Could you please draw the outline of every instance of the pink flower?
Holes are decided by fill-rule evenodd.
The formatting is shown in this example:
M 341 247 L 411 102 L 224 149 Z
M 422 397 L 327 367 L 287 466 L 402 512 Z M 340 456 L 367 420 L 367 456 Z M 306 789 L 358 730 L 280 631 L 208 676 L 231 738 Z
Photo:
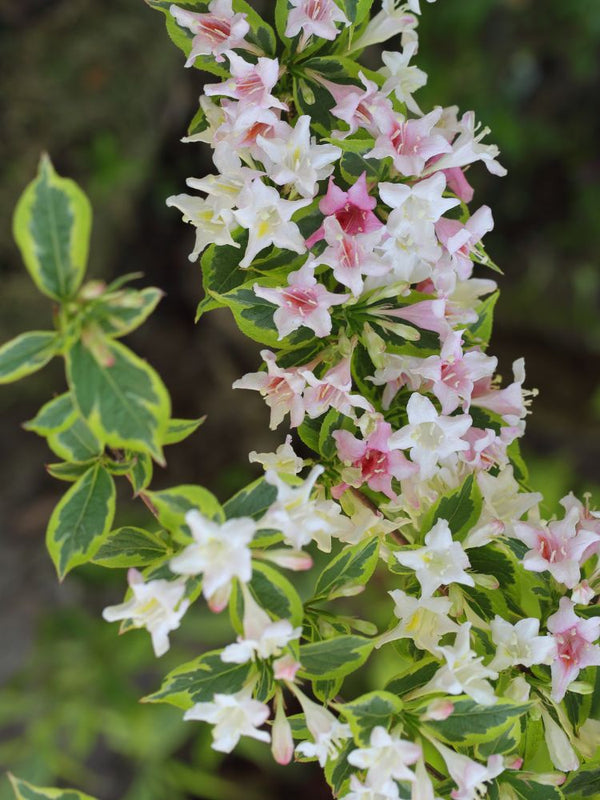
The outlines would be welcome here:
M 446 300 L 443 299 L 421 301 L 407 306 L 399 308 L 386 310 L 379 313 L 383 315 L 396 317 L 410 322 L 423 330 L 430 330 L 437 333 L 443 341 L 451 331 L 451 327 L 446 319 Z
M 310 418 L 318 418 L 330 408 L 334 408 L 344 415 L 355 418 L 354 409 L 356 407 L 369 411 L 373 410 L 371 405 L 361 394 L 350 394 L 352 387 L 352 380 L 350 367 L 351 357 L 345 357 L 336 366 L 327 371 L 322 379 L 317 379 L 309 370 L 303 370 L 301 374 L 309 385 L 304 394 L 305 409 Z
M 351 23 L 333 0 L 289 0 L 293 8 L 289 13 L 285 33 L 288 38 L 293 38 L 302 30 L 304 44 L 312 34 L 320 39 L 334 40 L 339 32 L 335 23 L 340 22 L 347 26 Z
M 326 195 L 320 200 L 319 209 L 324 215 L 335 218 L 344 232 L 352 236 L 371 232 L 381 228 L 383 224 L 372 211 L 377 205 L 377 200 L 369 195 L 366 180 L 366 175 L 364 171 L 356 182 L 347 192 L 338 187 L 334 182 L 333 177 L 330 178 Z M 325 237 L 325 229 L 323 225 L 305 241 L 309 249 Z
M 356 132 L 359 127 L 366 128 L 370 133 L 378 134 L 378 126 L 377 121 L 382 115 L 389 116 L 393 114 L 393 107 L 391 101 L 384 96 L 375 82 L 367 79 L 361 71 L 359 77 L 364 87 L 364 91 L 352 84 L 342 85 L 321 79 L 322 83 L 332 95 L 337 104 L 331 110 L 331 114 L 348 124 L 349 130 L 342 133 L 337 131 L 336 135 L 343 138 Z
M 432 129 L 440 119 L 442 112 L 442 108 L 438 108 L 421 118 L 405 120 L 401 115 L 389 114 L 380 121 L 380 133 L 376 139 L 374 148 L 364 155 L 368 158 L 381 158 L 392 157 L 394 165 L 401 174 L 406 176 L 419 175 L 423 172 L 427 161 L 437 155 L 450 152 L 452 148 L 445 137 L 438 133 L 432 133 Z
M 171 5 L 170 13 L 179 25 L 188 29 L 194 34 L 191 52 L 185 64 L 186 68 L 192 66 L 197 57 L 203 55 L 213 55 L 217 62 L 223 62 L 223 53 L 234 48 L 243 48 L 247 46 L 244 38 L 250 28 L 244 13 L 233 13 L 232 0 L 213 0 L 208 7 L 209 13 L 196 13 L 179 8 L 175 5 Z
M 592 643 L 600 637 L 600 618 L 582 619 L 576 616 L 574 612 L 574 603 L 569 599 L 565 597 L 560 599 L 559 610 L 548 619 L 547 628 L 554 636 L 557 646 L 557 657 L 551 666 L 552 680 L 552 697 L 557 703 L 562 700 L 570 683 L 575 680 L 581 669 L 590 666 L 600 666 L 600 647 Z
M 332 435 L 336 442 L 340 459 L 360 471 L 360 485 L 365 483 L 374 491 L 382 492 L 393 501 L 397 499 L 396 493 L 392 490 L 391 483 L 392 478 L 402 480 L 418 472 L 418 466 L 408 461 L 403 454 L 390 448 L 389 440 L 393 430 L 388 422 L 379 421 L 375 430 L 364 440 L 359 440 L 347 431 L 343 430 L 336 430 Z
M 246 61 L 230 49 L 226 54 L 230 62 L 231 72 L 231 77 L 222 83 L 205 85 L 204 91 L 207 96 L 217 95 L 230 97 L 242 101 L 246 104 L 265 109 L 276 107 L 282 110 L 287 110 L 288 106 L 272 95 L 271 91 L 279 79 L 279 63 L 277 59 L 271 59 L 263 57 L 258 58 L 257 64 L 253 64 Z
M 464 353 L 462 349 L 462 331 L 452 331 L 446 338 L 441 352 L 440 363 L 440 378 L 433 382 L 431 390 L 441 403 L 443 414 L 451 414 L 462 403 L 463 412 L 468 410 L 475 382 L 483 378 L 492 376 L 497 365 L 497 358 L 489 357 L 477 349 L 472 349 Z
M 580 566 L 583 555 L 589 546 L 600 542 L 600 534 L 576 528 L 578 513 L 577 509 L 572 509 L 563 520 L 550 522 L 547 527 L 535 526 L 528 523 L 518 523 L 514 525 L 515 536 L 531 548 L 526 554 L 523 560 L 523 566 L 530 571 L 538 572 L 549 571 L 555 579 L 570 589 L 574 588 L 580 579 Z
M 351 290 L 352 294 L 356 297 L 362 293 L 364 286 L 363 275 L 382 276 L 389 272 L 389 267 L 382 259 L 375 255 L 374 249 L 381 239 L 381 234 L 379 230 L 365 234 L 352 235 L 346 234 L 335 217 L 328 217 L 323 226 L 328 246 L 322 254 L 317 257 L 317 262 L 328 266 L 333 270 L 333 274 L 337 281 Z
M 342 304 L 349 298 L 348 294 L 336 294 L 328 291 L 314 278 L 314 265 L 307 261 L 300 270 L 288 274 L 288 287 L 270 288 L 254 284 L 254 292 L 258 296 L 280 307 L 275 312 L 273 318 L 281 339 L 302 326 L 311 328 L 317 337 L 325 337 L 331 333 L 332 325 L 329 309 L 333 306 Z
M 493 229 L 493 222 L 491 210 L 487 206 L 483 206 L 471 216 L 465 225 L 456 220 L 442 218 L 437 221 L 435 225 L 436 234 L 448 255 L 457 274 L 462 280 L 469 278 L 472 271 L 472 263 L 470 255 L 476 245 L 486 233 Z
M 472 405 L 487 409 L 503 417 L 515 417 L 521 420 L 527 413 L 525 400 L 522 386 L 525 379 L 524 359 L 517 359 L 513 364 L 514 382 L 504 389 L 496 389 L 490 377 L 476 381 L 472 394 L 471 401 Z
M 264 350 L 260 352 L 267 366 L 267 372 L 250 373 L 237 380 L 233 384 L 233 388 L 241 388 L 259 391 L 271 409 L 270 428 L 275 429 L 282 421 L 286 414 L 290 412 L 290 423 L 292 427 L 297 427 L 302 423 L 305 413 L 302 395 L 306 382 L 298 368 L 284 369 L 277 366 L 275 354 L 268 350 Z

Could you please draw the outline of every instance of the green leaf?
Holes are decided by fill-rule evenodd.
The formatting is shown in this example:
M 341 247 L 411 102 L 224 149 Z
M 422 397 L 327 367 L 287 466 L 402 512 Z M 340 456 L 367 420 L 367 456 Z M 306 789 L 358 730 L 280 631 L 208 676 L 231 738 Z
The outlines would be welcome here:
M 497 301 L 499 297 L 499 292 L 497 291 L 479 303 L 477 311 L 478 315 L 478 321 L 468 328 L 468 334 L 469 344 L 476 344 L 485 348 L 489 343 L 492 331 L 494 310 Z
M 261 477 L 244 488 L 237 493 L 226 502 L 223 507 L 226 518 L 230 519 L 238 517 L 251 517 L 255 519 L 260 519 L 275 500 L 277 496 L 277 488 Z
M 379 540 L 377 536 L 354 545 L 346 547 L 332 560 L 327 565 L 317 580 L 314 594 L 316 598 L 332 599 L 338 596 L 343 596 L 348 587 L 366 585 L 377 565 L 378 559 Z
M 315 697 L 325 704 L 328 704 L 339 692 L 343 683 L 344 677 L 340 678 L 321 680 L 316 680 L 312 682 L 312 690 Z
M 90 205 L 86 196 L 74 182 L 57 175 L 48 156 L 43 154 L 36 179 L 27 186 L 16 207 L 13 223 L 13 233 L 26 267 L 39 290 L 52 298 L 60 300 L 72 297 L 79 287 L 84 276 L 87 262 L 92 215 Z
M 112 364 L 101 363 L 81 341 L 77 342 L 67 354 L 67 374 L 69 383 L 80 411 L 98 438 L 113 447 L 148 450 L 157 461 L 163 464 L 162 445 L 170 416 L 170 398 L 158 374 L 144 361 L 119 342 L 105 340 L 106 351 L 112 360 Z
M 63 480 L 69 482 L 73 482 L 79 479 L 85 473 L 94 466 L 96 460 L 92 460 L 84 462 L 65 462 L 50 464 L 46 465 L 46 469 L 51 476 L 59 480 Z
M 277 619 L 288 619 L 293 626 L 301 625 L 303 618 L 303 606 L 300 596 L 290 581 L 270 565 L 260 562 L 254 562 L 252 576 L 249 587 L 258 604 L 273 617 Z
M 505 771 L 499 779 L 500 783 L 508 783 L 512 788 L 521 800 L 564 800 L 565 796 L 561 790 L 557 787 L 540 784 L 530 780 L 522 779 L 512 775 L 509 771 Z
M 133 491 L 135 496 L 139 495 L 149 485 L 152 480 L 153 474 L 153 464 L 151 456 L 146 453 L 141 452 L 129 454 L 133 457 L 134 462 L 129 474 Z
M 454 712 L 445 720 L 431 721 L 426 724 L 444 742 L 461 747 L 465 747 L 491 741 L 512 726 L 529 710 L 531 704 L 514 702 L 503 699 L 491 706 L 481 706 L 467 696 L 453 700 Z
M 582 797 L 588 797 L 593 798 L 600 797 L 600 768 L 595 768 L 597 769 L 581 771 L 576 774 L 563 789 L 564 794 L 568 797 L 572 795 L 579 795 Z
M 113 480 L 107 470 L 97 464 L 93 468 L 89 469 L 65 494 L 52 513 L 47 530 L 46 541 L 49 552 L 61 579 L 75 566 L 88 562 L 95 554 L 112 526 L 115 510 L 115 489 Z
M 122 337 L 141 326 L 154 310 L 164 295 L 162 290 L 152 287 L 148 287 L 141 290 L 126 289 L 116 293 L 105 295 L 94 303 L 93 315 L 97 320 L 99 326 L 108 337 Z
M 299 672 L 300 677 L 317 679 L 341 677 L 355 671 L 366 661 L 373 647 L 374 642 L 361 636 L 349 635 L 344 635 L 331 639 L 301 645 L 299 659 L 303 667 Z
M 183 441 L 195 432 L 204 422 L 207 417 L 204 416 L 200 418 L 191 420 L 181 419 L 171 419 L 168 424 L 167 430 L 163 440 L 163 445 L 171 445 Z
M 297 429 L 299 435 L 304 444 L 316 453 L 319 453 L 319 437 L 323 416 L 316 419 L 312 419 L 307 416 Z
M 336 442 L 332 435 L 334 431 L 344 428 L 345 424 L 349 421 L 347 417 L 332 407 L 324 416 L 320 429 L 318 441 L 318 451 L 325 459 L 331 459 L 336 455 L 337 451 Z
M 96 800 L 87 794 L 71 789 L 44 788 L 36 786 L 17 778 L 9 772 L 8 776 L 15 794 L 16 800 Z
M 341 795 L 345 784 L 349 781 L 351 775 L 355 772 L 355 768 L 348 762 L 348 756 L 355 748 L 355 743 L 350 739 L 338 753 L 337 758 L 333 759 L 329 758 L 326 763 L 324 772 L 327 780 L 332 789 L 334 797 Z
M 188 539 L 191 535 L 185 521 L 185 515 L 191 510 L 197 510 L 206 517 L 217 522 L 224 522 L 224 513 L 220 504 L 213 494 L 201 486 L 189 485 L 182 485 L 166 490 L 146 493 L 157 510 L 160 523 L 172 533 L 183 532 Z
M 220 657 L 222 650 L 208 652 L 194 660 L 182 665 L 167 675 L 158 691 L 144 698 L 143 701 L 152 703 L 165 702 L 186 710 L 196 703 L 212 701 L 215 693 L 232 694 L 242 689 L 253 667 L 250 663 L 242 664 L 224 663 Z
M 386 691 L 373 691 L 343 705 L 340 710 L 346 720 L 350 725 L 353 734 L 358 744 L 365 746 L 369 745 L 371 730 L 380 725 L 388 730 L 397 716 L 403 709 L 403 702 L 395 695 Z
M 440 666 L 438 661 L 429 657 L 420 659 L 421 660 L 390 680 L 386 686 L 387 691 L 402 698 L 414 690 L 426 685 L 434 675 Z
M 448 523 L 454 539 L 458 541 L 464 540 L 469 532 L 477 523 L 481 515 L 483 502 L 481 493 L 478 485 L 471 473 L 458 490 L 443 496 L 423 518 L 421 525 L 423 532 L 427 533 L 436 523 L 440 519 L 445 519 Z
M 81 417 L 75 416 L 67 427 L 56 433 L 49 434 L 47 438 L 48 445 L 55 454 L 67 461 L 84 462 L 100 456 L 105 448 Z
M 151 565 L 169 555 L 170 550 L 166 543 L 156 534 L 140 528 L 126 526 L 111 532 L 101 545 L 92 560 L 101 566 L 111 568 L 141 567 Z
M 53 433 L 57 433 L 66 428 L 76 416 L 77 413 L 73 402 L 71 394 L 67 392 L 56 397 L 45 404 L 38 412 L 34 418 L 23 425 L 26 430 L 32 431 L 42 436 L 47 436 Z
M 238 243 L 239 247 L 228 245 L 210 245 L 204 252 L 200 260 L 204 290 L 207 296 L 199 304 L 196 316 L 196 322 L 202 314 L 223 304 L 211 294 L 222 295 L 246 282 L 248 278 L 244 270 L 239 268 L 239 263 L 243 256 L 248 240 L 248 231 L 239 229 L 233 233 L 233 239 Z
M 0 347 L 0 384 L 13 382 L 37 371 L 46 365 L 60 351 L 60 340 L 56 332 L 32 331 L 20 335 Z

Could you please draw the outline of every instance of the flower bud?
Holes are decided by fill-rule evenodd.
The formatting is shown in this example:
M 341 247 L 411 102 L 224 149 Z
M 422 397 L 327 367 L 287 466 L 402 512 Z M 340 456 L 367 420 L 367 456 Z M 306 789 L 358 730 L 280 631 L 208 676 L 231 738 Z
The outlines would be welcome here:
M 281 695 L 279 695 L 276 701 L 276 711 L 275 718 L 272 729 L 272 753 L 276 762 L 282 765 L 287 765 L 292 759 L 294 748 L 291 726 L 285 714 Z

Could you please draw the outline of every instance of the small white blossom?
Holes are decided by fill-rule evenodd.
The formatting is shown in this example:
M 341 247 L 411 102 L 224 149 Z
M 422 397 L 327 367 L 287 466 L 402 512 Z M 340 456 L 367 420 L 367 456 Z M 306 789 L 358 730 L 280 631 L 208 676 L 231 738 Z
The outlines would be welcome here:
M 247 736 L 265 742 L 270 742 L 270 734 L 258 728 L 267 720 L 271 712 L 267 705 L 253 699 L 251 690 L 244 689 L 237 693 L 230 695 L 217 693 L 211 702 L 198 702 L 184 714 L 184 720 L 197 720 L 209 722 L 214 725 L 212 748 L 218 751 L 228 753 L 232 751 L 237 744 L 241 736 Z
M 539 636 L 539 619 L 528 618 L 520 620 L 514 626 L 497 615 L 490 623 L 493 641 L 497 648 L 495 657 L 489 665 L 490 668 L 499 672 L 511 666 L 520 665 L 530 667 L 535 664 L 551 664 L 556 654 L 556 645 L 552 636 Z
M 451 532 L 447 521 L 440 518 L 435 525 L 425 537 L 425 547 L 414 550 L 402 550 L 394 554 L 400 564 L 414 570 L 423 592 L 423 597 L 430 597 L 440 586 L 455 583 L 460 583 L 470 586 L 475 585 L 472 577 L 464 571 L 470 567 L 470 562 L 460 542 L 453 541 Z
M 256 531 L 256 523 L 250 518 L 238 518 L 229 520 L 221 524 L 215 522 L 204 516 L 196 509 L 187 513 L 185 518 L 195 542 L 185 547 L 183 551 L 171 559 L 170 566 L 173 572 L 185 575 L 203 575 L 202 590 L 212 610 L 220 610 L 225 607 L 228 601 L 232 579 L 237 578 L 243 583 L 247 583 L 252 576 L 251 552 L 248 546 Z
M 421 747 L 414 743 L 389 734 L 383 726 L 376 726 L 371 730 L 370 747 L 353 750 L 348 756 L 348 763 L 362 770 L 367 770 L 367 781 L 370 786 L 380 789 L 392 778 L 398 781 L 414 781 L 414 774 L 407 766 L 415 763 L 422 754 Z
M 452 632 L 456 633 L 459 629 L 458 624 L 449 618 L 449 613 L 453 603 L 446 597 L 425 597 L 418 598 L 412 597 L 401 590 L 394 590 L 389 592 L 395 603 L 394 614 L 400 621 L 394 628 L 379 637 L 376 646 L 379 647 L 386 643 L 402 638 L 411 638 L 419 649 L 437 652 L 437 646 L 442 635 Z
M 293 438 L 288 434 L 283 444 L 278 447 L 274 453 L 258 453 L 255 451 L 250 452 L 248 460 L 252 463 L 260 463 L 265 470 L 269 470 L 278 473 L 292 475 L 296 475 L 304 468 L 304 460 L 297 456 L 291 444 Z
M 493 755 L 488 758 L 486 766 L 448 748 L 436 741 L 435 746 L 444 758 L 450 775 L 457 785 L 457 789 L 452 791 L 451 795 L 454 800 L 479 800 L 487 794 L 484 784 L 490 781 L 505 770 L 503 757 L 499 755 Z
M 453 646 L 438 646 L 438 651 L 447 663 L 439 669 L 427 686 L 430 691 L 441 691 L 454 695 L 465 693 L 482 705 L 493 705 L 497 699 L 488 680 L 498 678 L 498 673 L 482 665 L 482 657 L 476 655 L 470 646 L 470 635 L 471 623 L 463 623 L 457 635 Z
M 128 581 L 132 594 L 130 599 L 121 604 L 105 608 L 101 614 L 106 621 L 130 620 L 136 628 L 145 627 L 151 635 L 154 652 L 158 658 L 169 650 L 168 632 L 179 627 L 180 622 L 190 603 L 183 599 L 185 591 L 185 581 L 180 579 L 174 581 L 162 580 L 153 580 L 145 583 L 142 574 L 132 567 L 128 572 Z
M 468 450 L 469 444 L 461 438 L 471 426 L 472 421 L 470 415 L 444 416 L 438 414 L 432 402 L 426 397 L 414 392 L 407 403 L 408 425 L 393 433 L 390 439 L 390 446 L 399 449 L 410 449 L 410 458 L 419 465 L 422 479 L 429 479 L 435 474 L 436 466 L 441 460 L 458 452 Z

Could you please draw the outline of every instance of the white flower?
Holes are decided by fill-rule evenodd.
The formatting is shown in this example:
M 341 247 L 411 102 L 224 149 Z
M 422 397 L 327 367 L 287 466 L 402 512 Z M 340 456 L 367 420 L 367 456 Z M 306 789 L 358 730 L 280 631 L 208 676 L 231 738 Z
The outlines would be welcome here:
M 185 575 L 203 575 L 202 591 L 212 610 L 220 610 L 227 605 L 232 581 L 236 577 L 243 583 L 247 583 L 252 576 L 251 552 L 248 546 L 257 529 L 256 523 L 250 518 L 238 518 L 229 520 L 221 524 L 215 522 L 204 516 L 197 509 L 187 512 L 185 519 L 195 541 L 169 561 L 172 572 Z
M 382 52 L 382 60 L 386 66 L 379 71 L 387 79 L 380 91 L 386 96 L 393 92 L 399 101 L 406 104 L 407 108 L 417 115 L 422 115 L 419 107 L 412 97 L 413 93 L 427 83 L 427 74 L 416 66 L 409 66 L 410 61 L 417 49 L 417 41 L 407 43 L 402 52 Z
M 311 134 L 310 128 L 311 118 L 307 115 L 302 115 L 298 120 L 294 128 L 285 123 L 278 126 L 276 136 L 269 138 L 258 136 L 256 141 L 264 153 L 262 160 L 269 177 L 278 185 L 292 184 L 303 197 L 313 199 L 318 189 L 318 182 L 332 174 L 333 164 L 341 154 L 340 148 L 327 144 L 319 145 Z
M 437 651 L 446 659 L 446 664 L 438 670 L 426 688 L 431 691 L 442 691 L 454 695 L 464 693 L 468 695 L 481 705 L 493 705 L 497 699 L 492 688 L 487 679 L 494 679 L 498 677 L 496 672 L 482 665 L 482 657 L 477 656 L 470 646 L 470 635 L 471 623 L 464 623 L 460 627 L 453 646 L 440 646 Z
M 461 438 L 470 427 L 472 421 L 470 415 L 447 416 L 439 415 L 429 398 L 413 392 L 407 404 L 408 424 L 390 436 L 390 447 L 398 449 L 410 449 L 410 458 L 419 465 L 422 479 L 426 480 L 434 475 L 439 461 L 459 451 L 468 450 L 469 444 Z
M 215 694 L 212 702 L 201 702 L 196 704 L 184 713 L 184 720 L 199 720 L 209 722 L 215 726 L 212 732 L 213 736 L 213 749 L 228 753 L 232 751 L 237 744 L 241 736 L 247 736 L 265 742 L 270 742 L 270 733 L 257 729 L 269 718 L 270 710 L 267 705 L 253 699 L 251 690 L 244 689 L 235 694 Z
M 210 244 L 240 246 L 232 238 L 231 232 L 235 227 L 233 215 L 229 210 L 220 207 L 213 202 L 213 198 L 202 198 L 184 194 L 167 197 L 166 203 L 168 206 L 175 207 L 183 213 L 183 221 L 193 224 L 196 229 L 196 238 L 193 250 L 189 256 L 189 261 L 195 261 L 203 250 Z
M 452 632 L 456 633 L 459 629 L 459 625 L 448 617 L 452 604 L 448 597 L 423 597 L 419 599 L 410 596 L 401 590 L 395 590 L 388 592 L 395 603 L 394 614 L 401 621 L 395 627 L 378 638 L 376 647 L 401 638 L 411 638 L 419 649 L 436 653 L 438 643 L 442 635 Z
M 540 492 L 532 493 L 522 491 L 514 477 L 512 465 L 507 465 L 496 476 L 484 471 L 477 472 L 476 478 L 484 500 L 484 508 L 481 523 L 491 520 L 497 520 L 503 524 L 504 532 L 507 536 L 515 536 L 514 522 L 520 519 L 528 511 L 535 507 L 544 498 Z
M 497 648 L 496 655 L 488 667 L 499 672 L 511 666 L 520 665 L 530 667 L 535 664 L 551 664 L 556 654 L 556 645 L 552 636 L 538 636 L 540 620 L 531 618 L 519 620 L 514 626 L 497 615 L 490 623 L 493 641 Z
M 246 252 L 239 265 L 242 269 L 249 267 L 256 255 L 271 244 L 300 254 L 306 251 L 305 243 L 298 227 L 291 219 L 293 213 L 311 203 L 310 199 L 291 201 L 282 199 L 275 188 L 266 186 L 260 179 L 255 179 L 241 192 L 238 200 L 239 208 L 233 212 L 238 223 L 250 232 Z
M 463 570 L 470 567 L 470 562 L 460 543 L 453 541 L 447 520 L 439 519 L 435 525 L 425 537 L 425 547 L 414 550 L 403 550 L 396 552 L 395 556 L 399 563 L 414 570 L 418 581 L 421 585 L 424 597 L 430 597 L 440 586 L 455 583 L 460 583 L 470 586 L 475 585 L 472 577 Z
M 341 722 L 325 707 L 318 705 L 307 697 L 297 687 L 289 685 L 300 703 L 305 716 L 307 727 L 313 738 L 313 742 L 305 741 L 296 746 L 296 752 L 309 758 L 316 757 L 321 767 L 325 767 L 327 760 L 331 758 L 336 758 L 343 742 L 353 736 L 349 725 Z
M 270 528 L 280 531 L 283 535 L 285 543 L 297 550 L 315 540 L 322 551 L 329 552 L 331 545 L 331 537 L 340 528 L 340 507 L 332 501 L 319 501 L 309 499 L 317 480 L 324 470 L 323 466 L 317 465 L 311 471 L 306 479 L 299 485 L 289 485 L 274 472 L 266 471 L 265 480 L 277 487 L 277 498 L 260 521 L 260 528 Z
M 238 636 L 237 642 L 224 648 L 221 654 L 222 661 L 229 663 L 245 663 L 256 657 L 264 660 L 281 655 L 282 651 L 289 642 L 299 638 L 302 632 L 302 627 L 293 628 L 288 620 L 281 619 L 273 622 L 266 612 L 256 603 L 246 586 L 242 583 L 242 590 L 244 601 L 244 611 L 243 624 L 244 636 Z
M 371 731 L 369 748 L 355 749 L 348 756 L 348 763 L 362 770 L 367 769 L 367 781 L 370 786 L 380 789 L 392 778 L 398 781 L 414 781 L 414 774 L 407 766 L 415 763 L 422 754 L 421 747 L 414 743 L 389 734 L 383 726 L 376 726 Z
M 356 775 L 350 775 L 350 792 L 344 795 L 340 800 L 398 800 L 399 796 L 399 792 L 397 784 L 391 779 L 387 781 L 381 786 L 372 786 L 368 779 L 363 784 Z
M 248 460 L 252 463 L 260 463 L 265 470 L 270 470 L 280 474 L 297 475 L 303 468 L 304 464 L 304 460 L 296 455 L 291 444 L 292 438 L 288 433 L 283 444 L 278 447 L 274 453 L 258 453 L 255 451 L 250 452 Z
M 436 741 L 435 746 L 444 758 L 450 775 L 457 785 L 457 789 L 452 791 L 451 796 L 454 800 L 479 800 L 487 794 L 484 784 L 496 777 L 505 770 L 502 755 L 493 755 L 489 757 L 486 765 L 477 762 L 464 755 L 455 752 Z
M 142 575 L 135 569 L 131 568 L 128 572 L 128 582 L 133 595 L 129 600 L 121 604 L 105 608 L 101 614 L 106 621 L 130 620 L 136 628 L 145 627 L 151 635 L 154 652 L 158 658 L 169 650 L 168 632 L 179 627 L 180 622 L 190 603 L 183 599 L 185 591 L 185 580 L 155 580 L 145 583 Z

